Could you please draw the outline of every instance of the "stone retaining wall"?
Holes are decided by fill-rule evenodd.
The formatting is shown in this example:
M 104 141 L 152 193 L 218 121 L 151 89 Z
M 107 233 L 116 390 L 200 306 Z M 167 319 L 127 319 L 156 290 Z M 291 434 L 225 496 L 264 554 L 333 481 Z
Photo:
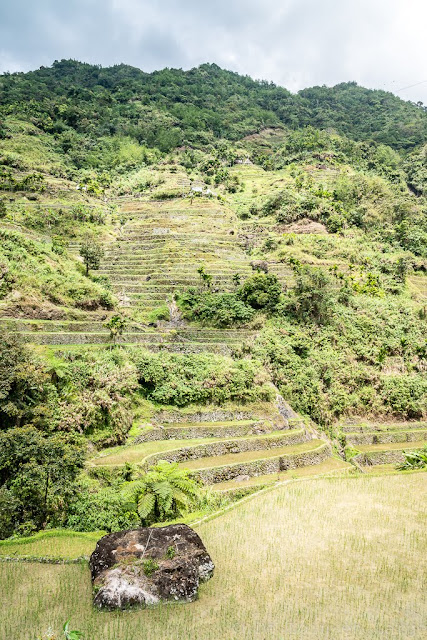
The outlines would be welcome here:
M 347 440 L 350 444 L 357 445 L 383 443 L 406 442 L 413 442 L 427 440 L 427 430 L 418 431 L 414 430 L 412 431 L 407 431 L 403 432 L 395 431 L 387 431 L 372 433 L 362 433 L 347 436 Z
M 192 412 L 184 412 L 177 410 L 161 410 L 156 413 L 154 417 L 156 423 L 164 425 L 187 423 L 192 424 L 212 422 L 220 422 L 250 420 L 256 423 L 266 420 L 270 421 L 275 426 L 287 426 L 287 421 L 280 415 L 278 411 L 273 411 L 273 407 L 268 407 L 264 410 L 257 407 L 246 410 L 242 408 L 238 409 L 222 409 L 213 405 L 208 405 L 205 410 L 201 410 Z
M 244 463 L 232 464 L 220 467 L 198 470 L 191 475 L 206 484 L 212 484 L 232 480 L 242 475 L 248 475 L 251 477 L 262 475 L 278 473 L 290 469 L 319 464 L 331 456 L 331 447 L 326 443 L 313 450 L 301 453 L 290 454 L 262 460 L 257 460 Z
M 218 408 L 207 411 L 197 411 L 193 413 L 182 413 L 178 411 L 159 411 L 155 416 L 155 420 L 159 423 L 188 423 L 211 422 L 238 420 L 250 420 L 254 418 L 253 412 L 239 411 L 231 411 L 223 410 Z
M 379 451 L 365 452 L 358 455 L 354 458 L 360 465 L 365 466 L 385 464 L 398 464 L 404 462 L 405 458 L 401 450 L 391 450 L 387 451 Z
M 152 351 L 156 352 L 162 350 L 174 353 L 199 353 L 204 352 L 215 353 L 223 355 L 230 355 L 232 349 L 241 343 L 218 343 L 212 342 L 196 343 L 189 341 L 184 343 L 176 342 L 168 342 L 159 335 L 157 343 L 152 341 L 156 336 L 148 336 L 147 334 L 137 333 L 135 334 L 125 334 L 121 337 L 117 339 L 117 344 L 144 344 Z M 109 333 L 78 333 L 32 332 L 20 334 L 24 342 L 42 345 L 60 345 L 91 344 L 110 344 Z
M 271 424 L 260 422 L 254 422 L 250 424 L 222 426 L 221 425 L 208 427 L 199 427 L 195 425 L 187 427 L 174 428 L 172 427 L 156 427 L 145 432 L 134 439 L 134 444 L 138 444 L 143 442 L 164 440 L 169 439 L 181 439 L 218 437 L 229 438 L 268 433 L 277 429 L 286 429 L 287 425 L 278 427 Z
M 110 342 L 110 334 L 107 332 L 89 333 L 68 332 L 35 332 L 21 334 L 23 341 L 43 345 L 58 345 L 81 344 L 104 344 Z M 164 338 L 161 334 L 157 335 L 153 335 L 141 333 L 128 333 L 117 339 L 117 343 L 134 343 L 151 345 L 153 341 L 157 339 L 157 343 L 153 343 L 153 348 L 158 347 L 158 343 L 161 343 Z M 171 343 L 167 346 L 173 346 Z
M 403 431 L 415 429 L 427 429 L 427 421 L 422 421 L 418 422 L 412 421 L 414 422 L 388 423 L 346 425 L 342 425 L 340 428 L 342 432 L 346 434 L 359 433 L 372 433 L 376 431 L 383 433 L 391 431 Z
M 290 445 L 300 444 L 311 439 L 311 436 L 304 430 L 300 430 L 294 433 L 285 432 L 283 434 L 269 438 L 260 438 L 220 441 L 192 446 L 150 455 L 142 465 L 144 469 L 147 469 L 155 464 L 160 460 L 167 460 L 171 462 L 183 462 L 201 458 L 226 455 L 232 453 L 239 453 L 251 451 L 262 451 Z

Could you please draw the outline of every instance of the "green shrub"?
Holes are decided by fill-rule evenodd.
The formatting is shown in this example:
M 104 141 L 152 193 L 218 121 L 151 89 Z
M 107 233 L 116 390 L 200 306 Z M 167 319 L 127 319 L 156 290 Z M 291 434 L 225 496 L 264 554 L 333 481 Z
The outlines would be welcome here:
M 147 558 L 149 559 L 143 561 L 142 565 L 144 574 L 148 577 L 151 577 L 152 574 L 159 569 L 159 565 L 156 561 L 151 558 Z
M 385 404 L 392 413 L 412 419 L 418 419 L 427 415 L 427 376 L 420 376 L 396 375 L 385 378 L 382 387 L 382 395 Z
M 282 291 L 281 285 L 277 278 L 274 274 L 257 273 L 246 280 L 244 284 L 238 289 L 238 297 L 249 306 L 256 309 L 274 310 L 280 300 Z
M 98 442 L 111 445 L 123 443 L 132 424 L 133 415 L 131 408 L 132 393 L 138 388 L 136 367 L 121 350 L 99 350 L 77 355 L 71 352 L 65 355 L 60 365 L 61 375 L 57 383 L 58 404 L 53 425 L 58 430 L 79 432 Z
M 159 403 L 183 406 L 192 403 L 220 403 L 231 400 L 240 402 L 271 399 L 272 392 L 266 374 L 258 361 L 246 359 L 234 360 L 228 357 L 205 353 L 188 355 L 164 353 L 152 353 L 142 350 L 134 350 L 133 356 L 138 372 L 139 382 L 147 398 Z
M 294 268 L 296 279 L 295 285 L 291 292 L 290 297 L 285 304 L 285 310 L 301 320 L 313 320 L 320 324 L 324 324 L 328 322 L 333 312 L 336 301 L 336 292 L 333 286 L 333 280 L 323 269 L 306 265 L 295 265 Z
M 423 469 L 427 467 L 427 445 L 421 449 L 410 451 L 404 451 L 405 461 L 396 467 L 400 470 L 406 470 Z
M 147 525 L 172 519 L 182 514 L 192 506 L 199 497 L 200 490 L 195 480 L 190 477 L 188 471 L 179 467 L 178 463 L 171 463 L 167 461 L 160 461 L 139 479 L 129 483 L 123 488 L 123 499 L 133 507 L 141 519 L 142 524 Z
M 140 519 L 137 513 L 128 502 L 124 501 L 119 489 L 114 487 L 104 487 L 95 492 L 91 491 L 83 486 L 79 490 L 69 505 L 66 523 L 67 528 L 77 531 L 86 531 L 103 530 L 108 532 L 119 531 L 125 529 L 134 528 L 140 525 Z
M 183 311 L 185 317 L 189 320 L 201 321 L 203 324 L 223 328 L 235 326 L 240 326 L 247 323 L 253 318 L 254 312 L 252 308 L 244 303 L 235 293 L 219 293 L 199 292 L 195 289 L 190 289 L 186 292 L 178 297 L 178 304 Z
M 168 305 L 164 304 L 152 310 L 148 315 L 148 319 L 150 323 L 154 323 L 158 321 L 170 321 L 170 310 Z

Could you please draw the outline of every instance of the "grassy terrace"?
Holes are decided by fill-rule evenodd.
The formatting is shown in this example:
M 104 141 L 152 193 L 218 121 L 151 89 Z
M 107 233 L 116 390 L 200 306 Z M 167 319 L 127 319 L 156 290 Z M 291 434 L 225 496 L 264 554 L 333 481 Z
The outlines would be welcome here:
M 181 464 L 181 466 L 191 470 L 196 470 L 213 468 L 259 460 L 266 460 L 272 458 L 276 458 L 282 455 L 290 455 L 308 452 L 322 446 L 326 443 L 321 440 L 313 440 L 304 443 L 291 446 L 278 447 L 270 450 L 247 451 L 239 453 L 230 453 L 226 455 L 207 457 L 195 460 L 189 460 Z
M 371 433 L 382 431 L 395 431 L 393 430 L 401 431 L 423 429 L 427 429 L 427 422 L 423 421 L 417 422 L 412 422 L 379 423 L 368 423 L 349 425 L 343 425 L 339 428 L 350 437 L 354 433 Z
M 247 427 L 255 425 L 259 423 L 259 421 L 247 419 L 249 420 L 232 420 L 217 422 L 178 423 L 166 423 L 165 430 L 174 432 L 178 435 L 181 431 L 194 428 L 208 431 L 213 428 L 217 429 L 226 429 L 230 427 Z
M 244 333 L 240 335 L 234 333 L 228 334 L 224 331 L 224 335 L 219 334 L 204 334 L 203 331 L 191 333 L 182 332 L 179 330 L 172 333 L 170 331 L 160 332 L 147 332 L 139 330 L 135 332 L 132 329 L 124 334 L 117 342 L 136 343 L 151 343 L 156 344 L 191 340 L 198 343 L 205 343 L 224 344 L 231 343 L 238 344 L 240 340 L 255 336 L 255 334 L 250 334 Z M 68 342 L 79 344 L 78 343 L 87 341 L 104 343 L 109 341 L 109 334 L 106 330 L 98 332 L 94 326 L 91 330 L 85 329 L 78 329 L 74 331 L 60 330 L 50 327 L 48 331 L 42 331 L 38 330 L 37 325 L 30 331 L 21 331 L 20 333 L 26 341 L 45 343 L 54 342 L 63 337 Z
M 127 462 L 132 463 L 142 463 L 147 457 L 156 453 L 168 452 L 180 448 L 180 446 L 187 447 L 194 446 L 211 442 L 220 441 L 222 438 L 194 438 L 182 441 L 178 440 L 170 440 L 147 442 L 131 446 L 116 447 L 111 450 L 105 450 L 102 455 L 90 460 L 90 464 L 98 466 L 116 466 L 123 465 Z
M 142 463 L 150 456 L 157 453 L 163 453 L 180 450 L 207 444 L 214 442 L 224 443 L 225 446 L 229 445 L 238 448 L 240 442 L 251 442 L 268 448 L 269 446 L 274 447 L 274 451 L 279 452 L 283 449 L 291 449 L 294 447 L 278 447 L 277 444 L 297 436 L 304 436 L 304 429 L 297 429 L 293 430 L 278 431 L 263 435 L 248 436 L 240 439 L 204 438 L 199 438 L 180 440 L 176 440 L 170 439 L 143 443 L 135 445 L 119 447 L 115 448 L 109 452 L 106 450 L 105 454 L 91 460 L 90 463 L 99 466 L 113 466 L 122 465 L 127 462 L 134 463 Z M 255 453 L 255 459 L 260 456 L 260 450 L 245 453 Z M 184 466 L 191 468 L 191 460 L 184 462 Z M 215 459 L 225 458 L 228 456 L 214 456 Z M 237 457 L 240 454 L 229 454 Z M 206 458 L 207 461 L 213 458 Z
M 229 355 L 232 347 L 237 347 L 242 343 L 213 343 L 183 342 L 174 342 L 167 343 L 165 342 L 154 343 L 150 343 L 149 347 L 153 352 L 163 351 L 173 353 L 197 353 L 201 352 L 216 353 Z M 45 348 L 52 352 L 63 350 L 66 346 L 66 350 L 78 353 L 85 349 L 92 348 L 96 350 L 98 348 L 111 348 L 111 342 L 93 342 L 89 340 L 86 343 L 74 341 L 66 342 L 68 343 L 54 342 L 34 343 L 42 354 Z M 130 346 L 135 344 L 135 342 L 127 342 L 126 339 L 120 342 L 120 346 Z
M 251 434 L 271 432 L 273 427 L 270 421 L 261 418 L 255 419 L 230 420 L 211 422 L 178 422 L 180 423 L 166 422 L 163 426 L 149 427 L 145 427 L 135 434 L 138 442 L 150 440 L 150 436 L 154 431 L 162 440 L 171 439 L 204 438 L 208 437 L 225 439 L 240 436 L 247 436 Z M 279 433 L 283 433 L 282 429 Z
M 371 444 L 366 442 L 368 438 L 373 445 L 381 443 L 388 443 L 392 442 L 401 443 L 405 442 L 410 443 L 423 440 L 427 440 L 427 428 L 422 429 L 413 429 L 403 430 L 395 429 L 391 430 L 375 431 L 371 432 L 367 431 L 346 434 L 346 441 L 356 445 L 361 444 Z
M 399 475 L 416 474 L 424 474 L 426 473 L 425 469 L 417 469 L 401 471 L 397 472 L 395 463 L 383 463 L 385 464 L 371 465 L 367 465 L 363 467 L 363 471 L 365 474 L 376 475 L 385 475 L 383 474 L 391 475 L 395 475 L 398 473 Z
M 87 557 L 91 554 L 95 546 L 96 542 L 103 534 L 101 531 L 84 533 L 60 530 L 52 530 L 38 533 L 29 537 L 24 537 L 17 540 L 4 540 L 0 541 L 0 558 L 5 556 L 10 557 L 38 557 L 51 559 L 62 558 L 72 560 L 83 556 Z
M 358 445 L 358 449 L 363 452 L 389 451 L 396 450 L 415 449 L 423 447 L 427 440 L 420 440 L 422 441 L 406 442 L 395 442 L 383 444 L 383 443 L 376 444 L 362 445 Z
M 266 486 L 289 479 L 301 478 L 313 476 L 333 475 L 355 471 L 355 467 L 349 463 L 337 458 L 331 457 L 326 460 L 316 465 L 312 465 L 298 468 L 286 471 L 281 471 L 275 474 L 270 474 L 255 476 L 245 480 L 220 482 L 213 485 L 213 490 L 224 491 L 257 486 Z
M 329 640 L 333 639 L 364 640 L 424 640 L 427 611 L 425 547 L 427 526 L 427 474 L 413 474 L 404 476 L 313 479 L 292 482 L 241 504 L 217 519 L 201 524 L 197 528 L 216 565 L 214 578 L 202 587 L 198 601 L 182 607 L 171 605 L 147 610 L 101 613 L 92 607 L 90 578 L 87 566 L 0 563 L 0 578 L 3 592 L 9 595 L 0 602 L 0 638 L 32 640 L 50 627 L 58 634 L 66 619 L 70 619 L 70 626 L 81 630 L 89 640 L 177 640 L 262 640 Z M 70 547 L 69 557 L 82 554 Z

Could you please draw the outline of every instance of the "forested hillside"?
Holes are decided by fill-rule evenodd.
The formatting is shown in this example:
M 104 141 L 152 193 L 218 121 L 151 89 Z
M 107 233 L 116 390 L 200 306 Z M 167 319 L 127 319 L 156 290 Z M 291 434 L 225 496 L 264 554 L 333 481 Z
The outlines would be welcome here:
M 0 84 L 0 538 L 59 525 L 80 531 L 117 529 L 212 510 L 293 470 L 298 474 L 347 471 L 355 458 L 357 468 L 403 464 L 408 441 L 418 451 L 426 441 L 427 399 L 427 108 L 406 102 L 389 93 L 365 89 L 351 82 L 332 87 L 315 87 L 295 93 L 206 64 L 189 71 L 167 69 L 149 74 L 125 65 L 103 68 L 66 59 L 30 73 L 2 74 Z M 166 475 L 170 493 L 148 499 L 150 472 Z M 168 475 L 160 460 L 175 462 L 177 475 Z M 205 484 L 215 486 L 208 494 L 200 489 Z
M 342 84 L 332 88 L 319 87 L 303 90 L 296 95 L 267 81 L 256 81 L 222 69 L 214 64 L 206 64 L 186 72 L 174 69 L 167 69 L 149 74 L 125 65 L 104 68 L 72 61 L 64 60 L 33 72 L 3 75 L 0 81 L 0 102 L 2 115 L 20 114 L 46 132 L 54 134 L 63 150 L 69 151 L 73 142 L 115 135 L 130 136 L 140 143 L 166 151 L 182 144 L 201 146 L 222 138 L 237 140 L 264 127 L 282 125 L 295 129 L 310 125 L 323 129 L 330 128 L 355 140 L 375 140 L 396 148 L 409 149 L 426 141 L 427 133 L 425 110 L 422 106 L 403 101 L 389 92 L 368 90 L 353 83 Z

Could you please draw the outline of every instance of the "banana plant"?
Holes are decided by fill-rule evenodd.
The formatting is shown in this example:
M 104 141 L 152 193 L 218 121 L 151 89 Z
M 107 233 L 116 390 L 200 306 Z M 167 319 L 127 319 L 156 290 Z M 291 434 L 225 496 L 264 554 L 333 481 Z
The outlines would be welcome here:
M 70 630 L 69 625 L 69 621 L 67 621 L 64 625 L 63 629 L 64 635 L 65 640 L 79 640 L 83 638 L 83 634 L 81 631 L 75 630 Z

